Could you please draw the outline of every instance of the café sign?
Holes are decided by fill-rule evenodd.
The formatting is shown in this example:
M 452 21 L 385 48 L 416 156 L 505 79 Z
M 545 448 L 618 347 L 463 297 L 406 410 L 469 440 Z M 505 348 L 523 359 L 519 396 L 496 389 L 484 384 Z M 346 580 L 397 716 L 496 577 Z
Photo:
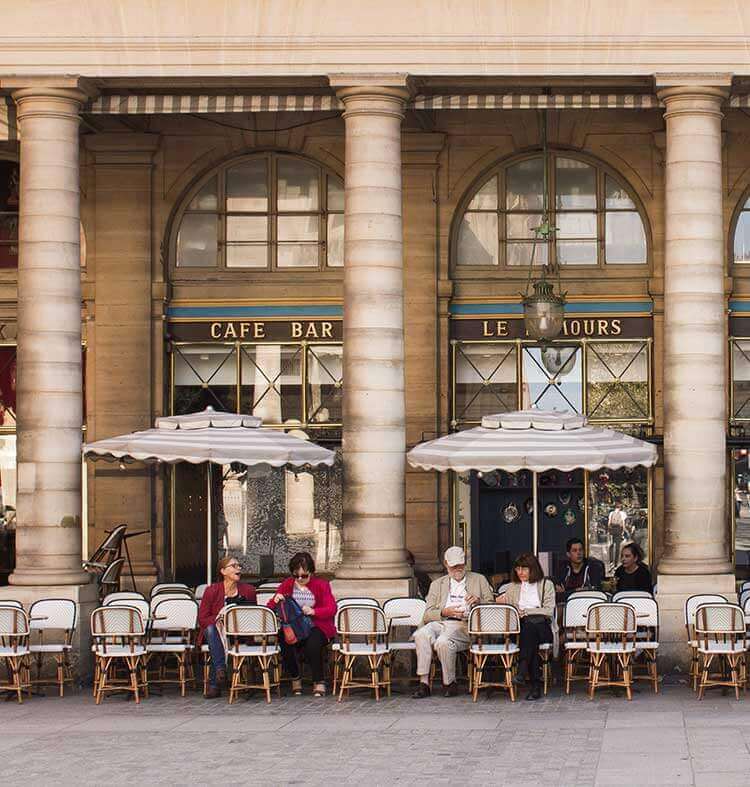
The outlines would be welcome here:
M 652 321 L 650 317 L 606 317 L 571 316 L 565 318 L 559 339 L 604 338 L 646 338 L 652 336 Z M 485 318 L 455 319 L 451 321 L 451 338 L 462 340 L 527 339 L 523 318 L 503 317 L 505 318 Z
M 183 342 L 260 342 L 277 343 L 311 341 L 315 342 L 342 341 L 343 335 L 342 321 L 329 319 L 319 320 L 224 320 L 185 322 L 169 322 L 168 327 L 169 338 L 174 341 Z

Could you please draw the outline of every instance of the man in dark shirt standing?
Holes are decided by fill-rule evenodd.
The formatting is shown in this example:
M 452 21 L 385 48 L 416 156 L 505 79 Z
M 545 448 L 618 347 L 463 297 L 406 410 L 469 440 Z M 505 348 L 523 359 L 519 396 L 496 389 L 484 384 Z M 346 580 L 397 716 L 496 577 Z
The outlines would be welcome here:
M 601 584 L 604 577 L 604 565 L 596 559 L 584 556 L 584 544 L 580 538 L 570 538 L 566 544 L 566 560 L 562 562 L 556 578 L 556 588 L 561 600 L 566 600 L 573 591 L 584 588 L 588 589 L 601 590 Z

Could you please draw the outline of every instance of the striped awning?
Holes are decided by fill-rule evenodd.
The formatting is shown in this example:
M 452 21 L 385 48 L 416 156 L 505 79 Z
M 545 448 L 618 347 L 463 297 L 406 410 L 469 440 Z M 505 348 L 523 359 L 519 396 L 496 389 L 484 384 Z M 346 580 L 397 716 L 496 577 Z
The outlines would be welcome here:
M 614 430 L 588 426 L 584 417 L 568 413 L 527 410 L 484 417 L 480 426 L 420 444 L 407 453 L 407 460 L 411 466 L 427 470 L 466 472 L 472 470 L 484 472 L 499 470 L 514 472 L 525 469 L 540 473 L 549 470 L 571 471 L 579 468 L 590 470 L 655 465 L 658 451 L 654 445 Z
M 257 466 L 284 467 L 331 466 L 334 462 L 334 452 L 318 445 L 278 430 L 260 428 L 260 418 L 215 412 L 209 408 L 201 413 L 158 419 L 156 428 L 141 431 L 88 443 L 83 446 L 83 453 L 87 458 L 129 461 L 202 464 L 208 462 L 221 465 L 237 463 L 250 467 Z
M 213 113 L 279 112 L 322 111 L 343 111 L 343 103 L 333 95 L 203 95 L 165 94 L 167 95 L 106 95 L 96 98 L 83 112 L 96 115 L 107 114 L 180 114 Z
M 535 94 L 509 93 L 507 94 L 465 94 L 418 96 L 413 103 L 413 108 L 419 110 L 430 110 L 537 109 L 648 109 L 661 107 L 658 98 L 652 94 Z

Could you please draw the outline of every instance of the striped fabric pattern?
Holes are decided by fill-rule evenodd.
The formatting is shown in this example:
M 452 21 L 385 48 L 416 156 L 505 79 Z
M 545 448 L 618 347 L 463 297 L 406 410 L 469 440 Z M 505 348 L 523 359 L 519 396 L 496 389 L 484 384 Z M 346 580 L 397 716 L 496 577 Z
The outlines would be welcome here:
M 84 111 L 90 114 L 167 114 L 212 113 L 305 111 L 336 111 L 343 110 L 343 104 L 334 95 L 176 95 L 104 95 L 93 101 Z
M 487 417 L 499 423 L 506 415 L 519 417 L 519 421 L 532 419 L 532 414 L 543 416 L 547 422 L 543 428 L 535 428 L 533 424 L 526 428 L 509 428 L 480 426 L 420 444 L 407 453 L 407 459 L 411 466 L 427 470 L 466 472 L 472 470 L 483 472 L 498 470 L 513 472 L 525 469 L 540 473 L 552 469 L 568 471 L 580 468 L 590 470 L 655 465 L 658 450 L 652 444 L 613 430 L 582 425 L 576 427 L 569 420 L 563 428 L 549 429 L 548 420 L 556 417 L 570 419 L 570 413 L 542 413 L 535 411 L 518 412 Z
M 508 94 L 465 94 L 418 96 L 413 103 L 413 109 L 434 110 L 527 109 L 651 109 L 661 107 L 658 98 L 652 94 L 557 94 L 553 95 L 510 93 Z

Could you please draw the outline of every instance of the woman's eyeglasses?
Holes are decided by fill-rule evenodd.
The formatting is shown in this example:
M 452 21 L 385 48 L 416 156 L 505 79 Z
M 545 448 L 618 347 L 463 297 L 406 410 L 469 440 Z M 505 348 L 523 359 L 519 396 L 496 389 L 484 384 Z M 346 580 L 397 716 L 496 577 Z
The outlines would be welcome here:
M 294 574 L 295 578 L 300 579 L 306 579 L 310 577 L 310 573 L 297 573 L 299 574 Z

